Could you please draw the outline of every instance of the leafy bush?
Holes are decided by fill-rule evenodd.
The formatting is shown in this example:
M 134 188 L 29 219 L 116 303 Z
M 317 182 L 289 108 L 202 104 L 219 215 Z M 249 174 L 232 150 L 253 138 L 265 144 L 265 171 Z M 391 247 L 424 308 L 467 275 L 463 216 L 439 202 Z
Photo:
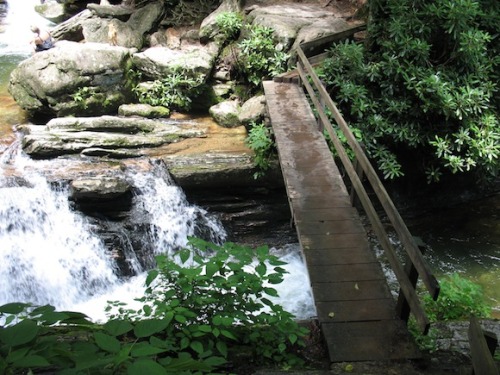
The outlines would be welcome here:
M 262 80 L 273 77 L 285 71 L 289 55 L 282 51 L 279 45 L 274 40 L 273 34 L 274 30 L 268 27 L 258 25 L 249 26 L 248 34 L 246 38 L 239 43 L 240 52 L 239 57 L 241 64 L 242 73 L 245 75 L 249 82 L 255 86 L 259 86 Z
M 193 98 L 199 95 L 202 87 L 203 81 L 202 77 L 192 78 L 180 68 L 162 79 L 153 81 L 152 84 L 138 84 L 134 90 L 140 102 L 145 104 L 149 104 L 155 106 L 163 106 L 175 110 L 188 111 L 191 107 Z
M 222 358 L 227 358 L 232 346 L 247 345 L 253 350 L 253 358 L 272 361 L 277 363 L 296 364 L 300 362 L 296 356 L 288 352 L 289 345 L 303 345 L 301 337 L 308 332 L 293 321 L 293 316 L 271 301 L 268 297 L 277 297 L 277 291 L 269 285 L 277 284 L 282 282 L 285 271 L 281 266 L 285 264 L 270 254 L 267 247 L 261 247 L 254 250 L 231 243 L 219 246 L 192 237 L 189 242 L 193 249 L 184 249 L 180 252 L 176 261 L 163 256 L 157 257 L 158 267 L 149 273 L 146 283 L 147 287 L 144 297 L 138 299 L 143 305 L 140 310 L 128 309 L 119 303 L 115 304 L 118 309 L 117 315 L 112 315 L 113 318 L 136 320 L 152 319 L 173 322 L 165 326 L 164 331 L 170 349 L 177 352 L 187 351 L 200 360 L 215 355 Z M 199 251 L 212 254 L 210 257 L 200 257 Z
M 486 302 L 481 286 L 463 277 L 456 273 L 443 277 L 440 281 L 441 290 L 436 302 L 427 294 L 423 295 L 423 300 L 426 313 L 431 323 L 440 321 L 463 320 L 468 320 L 472 314 L 480 318 L 489 318 L 491 315 L 491 308 Z M 415 320 L 412 316 L 409 322 L 409 329 L 420 349 L 424 350 L 435 351 L 437 347 L 438 332 L 432 326 L 427 335 L 422 335 Z
M 346 119 L 353 127 L 361 129 L 366 150 L 386 178 L 395 178 L 404 175 L 403 158 L 419 158 L 421 171 L 425 172 L 428 182 L 435 181 L 446 171 L 453 173 L 475 171 L 486 177 L 497 176 L 500 153 L 500 138 L 498 119 L 500 104 L 498 89 L 500 65 L 500 37 L 497 26 L 500 22 L 500 3 L 496 1 L 452 0 L 425 1 L 401 0 L 383 0 L 370 2 L 370 18 L 368 26 L 368 39 L 364 45 L 350 42 L 340 43 L 329 49 L 330 57 L 319 72 Z
M 226 40 L 233 40 L 237 38 L 242 27 L 243 23 L 243 17 L 239 13 L 231 12 L 223 12 L 216 16 L 216 23 L 220 30 Z
M 246 141 L 247 145 L 254 151 L 254 163 L 257 168 L 257 172 L 254 173 L 254 178 L 256 179 L 263 176 L 270 167 L 271 165 L 271 160 L 275 154 L 275 147 L 272 135 L 272 129 L 262 123 L 257 124 L 253 122 L 250 125 L 250 129 Z
M 431 297 L 426 295 L 424 298 L 425 307 L 430 320 L 433 322 L 438 321 L 469 319 L 470 315 L 474 315 L 480 318 L 488 318 L 491 313 L 491 308 L 485 301 L 484 295 L 481 286 L 463 277 L 456 273 L 443 278 L 440 282 L 441 288 L 438 300 L 434 302 Z

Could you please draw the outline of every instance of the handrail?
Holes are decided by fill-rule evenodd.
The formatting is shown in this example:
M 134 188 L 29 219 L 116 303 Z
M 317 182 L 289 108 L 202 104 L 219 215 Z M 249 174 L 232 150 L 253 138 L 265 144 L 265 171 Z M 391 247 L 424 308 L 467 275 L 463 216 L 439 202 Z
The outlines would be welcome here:
M 347 124 L 341 115 L 333 101 L 313 69 L 301 47 L 297 51 L 297 69 L 302 83 L 309 95 L 315 107 L 323 125 L 328 132 L 359 199 L 370 221 L 397 278 L 402 292 L 423 333 L 428 331 L 430 323 L 421 305 L 415 290 L 407 274 L 398 259 L 395 251 L 384 229 L 381 221 L 360 179 L 334 129 L 320 102 L 325 104 L 331 112 L 338 126 L 343 133 L 357 160 L 391 223 L 395 229 L 403 245 L 410 260 L 420 275 L 426 287 L 433 299 L 437 299 L 439 292 L 439 286 L 438 282 L 428 267 L 417 245 L 367 157 Z

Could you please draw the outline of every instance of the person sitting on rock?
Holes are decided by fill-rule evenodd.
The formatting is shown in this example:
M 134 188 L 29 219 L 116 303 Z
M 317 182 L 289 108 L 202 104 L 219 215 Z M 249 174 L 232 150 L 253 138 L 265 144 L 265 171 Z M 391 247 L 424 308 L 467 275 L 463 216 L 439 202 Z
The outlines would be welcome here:
M 54 46 L 54 41 L 51 35 L 48 31 L 44 30 L 40 30 L 39 26 L 31 26 L 31 31 L 36 34 L 30 43 L 32 47 L 34 52 L 38 52 L 50 49 Z

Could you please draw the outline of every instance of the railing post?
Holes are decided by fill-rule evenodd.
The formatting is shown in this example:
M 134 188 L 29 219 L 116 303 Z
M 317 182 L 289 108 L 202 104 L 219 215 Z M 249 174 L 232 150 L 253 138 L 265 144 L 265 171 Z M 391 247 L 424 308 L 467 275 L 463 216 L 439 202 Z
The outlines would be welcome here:
M 352 163 L 356 173 L 361 181 L 363 181 L 364 173 L 362 165 L 357 161 L 359 160 L 355 158 Z M 351 204 L 353 207 L 357 207 L 360 203 L 359 198 L 357 195 L 354 185 L 352 185 L 350 191 L 350 200 Z M 361 146 L 364 151 L 364 147 L 362 143 Z
M 493 358 L 494 353 L 498 342 L 496 335 L 488 332 L 484 332 L 478 320 L 475 316 L 471 316 L 468 334 L 473 368 L 472 375 L 496 375 L 500 374 Z
M 401 289 L 400 288 L 396 308 L 396 313 L 399 318 L 407 324 L 408 322 L 411 311 L 410 307 Z M 407 261 L 405 267 L 405 272 L 408 276 L 411 285 L 415 288 L 418 281 L 418 271 L 411 260 L 407 255 Z M 422 255 L 424 255 L 425 251 L 425 243 L 418 237 L 414 237 L 416 243 Z

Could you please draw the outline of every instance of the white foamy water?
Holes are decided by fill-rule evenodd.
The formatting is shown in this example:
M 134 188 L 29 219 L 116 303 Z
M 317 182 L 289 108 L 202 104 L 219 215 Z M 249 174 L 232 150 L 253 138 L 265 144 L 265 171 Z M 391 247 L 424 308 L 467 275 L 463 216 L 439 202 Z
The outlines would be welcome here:
M 29 55 L 32 51 L 29 44 L 34 35 L 30 29 L 30 25 L 37 25 L 42 28 L 50 29 L 53 24 L 39 15 L 34 10 L 35 5 L 39 4 L 40 0 L 8 0 L 6 7 L 6 13 L 0 25 L 0 53 L 4 55 Z

